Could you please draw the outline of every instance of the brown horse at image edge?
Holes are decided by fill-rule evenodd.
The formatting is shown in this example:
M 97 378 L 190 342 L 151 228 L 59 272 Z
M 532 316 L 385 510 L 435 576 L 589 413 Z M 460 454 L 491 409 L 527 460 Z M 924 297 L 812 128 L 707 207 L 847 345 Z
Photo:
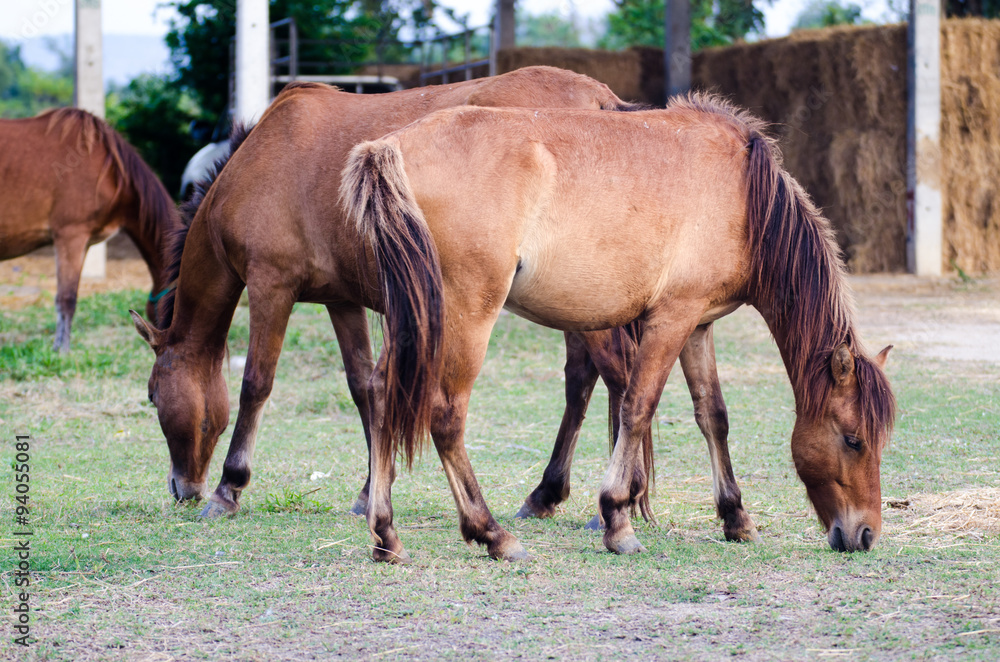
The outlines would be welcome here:
M 193 202 L 190 231 L 177 242 L 171 276 L 179 285 L 161 301 L 159 315 L 171 323 L 160 333 L 135 315 L 136 328 L 157 354 L 148 386 L 171 454 L 168 488 L 177 500 L 201 498 L 214 448 L 228 421 L 228 397 L 222 371 L 226 334 L 244 284 L 250 299 L 250 339 L 237 419 L 220 483 L 202 512 L 205 517 L 237 512 L 239 495 L 248 484 L 257 430 L 272 383 L 288 318 L 295 300 L 326 304 L 340 346 L 348 383 L 370 443 L 368 382 L 374 363 L 364 307 L 383 310 L 375 273 L 360 265 L 366 243 L 344 216 L 338 202 L 339 174 L 354 144 L 379 137 L 435 110 L 459 105 L 587 108 L 612 112 L 636 109 L 618 98 L 603 84 L 576 73 L 549 67 L 529 67 L 497 77 L 378 95 L 354 95 L 319 84 L 292 84 L 282 91 L 254 129 L 234 132 L 230 159 Z M 518 512 L 518 517 L 548 517 L 569 496 L 571 459 L 591 393 L 599 374 L 608 386 L 616 434 L 619 405 L 626 389 L 636 333 L 634 329 L 566 334 L 566 408 L 551 459 L 541 481 Z M 709 443 L 717 506 L 728 540 L 753 540 L 758 534 L 745 509 L 729 462 L 726 413 L 715 365 L 711 323 L 694 330 L 680 357 L 694 403 L 697 421 Z M 652 436 L 648 426 L 644 436 L 643 469 L 652 473 Z M 365 514 L 369 487 L 367 480 L 351 512 Z M 645 491 L 634 502 L 645 516 L 651 516 Z
M 56 350 L 68 350 L 83 262 L 89 245 L 102 241 L 121 229 L 133 240 L 150 270 L 154 286 L 146 306 L 147 313 L 156 324 L 155 304 L 168 287 L 166 256 L 172 235 L 182 228 L 179 213 L 163 185 L 134 149 L 102 120 L 85 111 L 71 107 L 46 111 L 31 119 L 0 120 L 0 197 L 5 203 L 0 209 L 0 260 L 10 259 L 54 243 L 57 281 L 57 325 L 54 342 Z
M 797 406 L 791 446 L 796 469 L 835 550 L 870 550 L 881 531 L 880 459 L 894 422 L 895 401 L 883 369 L 890 347 L 871 359 L 859 343 L 850 296 L 832 229 L 791 176 L 781 169 L 777 150 L 757 119 L 709 96 L 694 96 L 657 110 L 623 113 L 558 110 L 462 108 L 441 111 L 381 139 L 355 147 L 344 173 L 341 195 L 349 215 L 372 246 L 386 315 L 386 343 L 372 378 L 372 393 L 385 390 L 384 408 L 373 413 L 371 482 L 368 515 L 377 560 L 398 561 L 408 558 L 393 525 L 391 489 L 397 447 L 410 458 L 428 429 L 452 487 L 464 539 L 485 545 L 490 557 L 514 560 L 527 556 L 517 539 L 497 523 L 487 507 L 465 451 L 464 430 L 469 398 L 498 314 L 504 307 L 530 320 L 565 331 L 586 332 L 642 320 L 643 331 L 621 408 L 617 443 L 598 497 L 606 548 L 619 554 L 643 551 L 626 512 L 647 486 L 642 435 L 649 427 L 670 370 L 692 332 L 747 303 L 757 308 L 770 328 L 786 368 Z

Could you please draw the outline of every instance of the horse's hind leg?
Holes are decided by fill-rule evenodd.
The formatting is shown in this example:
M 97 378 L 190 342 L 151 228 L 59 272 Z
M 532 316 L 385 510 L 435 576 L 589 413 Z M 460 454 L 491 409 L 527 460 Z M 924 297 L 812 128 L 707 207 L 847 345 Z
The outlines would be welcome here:
M 718 377 L 715 355 L 713 328 L 711 323 L 699 327 L 693 332 L 681 353 L 680 360 L 694 406 L 695 418 L 708 444 L 713 476 L 713 491 L 718 515 L 723 521 L 723 530 L 727 539 L 733 541 L 760 540 L 755 525 L 743 507 L 740 490 L 732 470 L 727 441 L 729 426 L 727 412 Z
M 355 515 L 365 515 L 369 498 L 371 446 L 370 415 L 368 385 L 374 366 L 366 312 L 362 306 L 351 304 L 327 307 L 342 353 L 348 386 L 361 418 L 369 454 L 369 475 L 355 503 L 349 512 Z
M 239 410 L 231 442 L 223 467 L 222 479 L 200 516 L 209 517 L 235 513 L 239 508 L 239 496 L 249 483 L 251 475 L 251 463 L 258 429 L 266 402 L 270 394 L 287 324 L 294 302 L 294 296 L 290 289 L 278 288 L 257 291 L 250 286 L 250 327 L 248 352 L 241 388 Z
M 441 379 L 434 400 L 431 424 L 431 434 L 453 493 L 459 515 L 460 529 L 465 540 L 485 545 L 491 558 L 514 561 L 527 558 L 527 554 L 517 539 L 497 523 L 487 507 L 465 449 L 464 428 L 472 387 L 486 353 L 491 329 L 499 310 L 499 306 L 491 313 L 465 311 L 463 318 L 456 314 L 446 315 L 446 319 L 464 319 L 459 332 L 447 332 L 442 346 L 444 353 Z M 372 376 L 370 392 L 373 425 L 370 493 L 368 521 L 375 543 L 374 560 L 393 562 L 407 561 L 408 557 L 394 529 L 391 499 L 391 486 L 394 475 L 392 445 L 380 423 L 384 417 L 384 404 L 380 394 L 384 388 L 385 364 L 383 353 Z M 506 298 L 503 291 L 492 299 L 501 302 Z
M 598 376 L 598 371 L 584 343 L 579 334 L 566 332 L 565 392 L 566 406 L 549 463 L 545 469 L 540 483 L 530 494 L 516 514 L 518 518 L 542 518 L 554 516 L 556 506 L 568 498 L 570 491 L 570 469 L 581 426 Z
M 57 326 L 53 347 L 58 351 L 65 351 L 69 349 L 72 320 L 75 312 L 79 285 L 83 264 L 87 250 L 87 244 L 89 237 L 85 234 L 63 235 L 55 236 L 54 242 L 56 262 L 57 292 L 56 298 L 57 316 Z

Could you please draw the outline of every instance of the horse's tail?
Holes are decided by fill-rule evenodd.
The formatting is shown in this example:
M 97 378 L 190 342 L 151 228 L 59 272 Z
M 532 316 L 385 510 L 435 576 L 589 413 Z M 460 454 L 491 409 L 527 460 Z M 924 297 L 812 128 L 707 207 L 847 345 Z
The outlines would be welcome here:
M 611 346 L 611 351 L 616 352 L 626 377 L 625 384 L 629 383 L 643 329 L 642 320 L 637 319 L 621 327 L 617 327 L 611 330 L 612 341 Z M 651 492 L 655 482 L 655 471 L 653 449 L 652 420 L 649 426 L 644 432 L 642 443 L 643 468 L 647 481 L 647 488 L 638 498 L 636 504 L 644 520 L 655 522 L 655 518 L 649 501 Z M 613 417 L 620 413 L 612 411 L 612 405 L 609 399 L 609 451 L 613 452 L 616 441 L 614 434 Z M 633 506 L 633 517 L 635 514 Z
M 410 187 L 398 141 L 395 137 L 360 144 L 352 150 L 343 173 L 340 195 L 347 217 L 353 220 L 360 234 L 372 248 L 385 317 L 386 391 L 384 424 L 392 440 L 394 455 L 401 439 L 404 444 L 404 454 L 409 466 L 430 423 L 432 399 L 441 369 L 441 347 L 443 331 L 443 283 L 436 246 Z

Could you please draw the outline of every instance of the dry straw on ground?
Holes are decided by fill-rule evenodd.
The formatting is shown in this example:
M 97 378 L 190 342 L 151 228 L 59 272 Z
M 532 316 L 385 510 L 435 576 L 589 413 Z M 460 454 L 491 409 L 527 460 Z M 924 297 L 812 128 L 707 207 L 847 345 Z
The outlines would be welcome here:
M 906 510 L 908 517 L 905 529 L 911 531 L 930 531 L 952 533 L 982 533 L 995 534 L 1000 533 L 1000 488 L 983 487 L 964 489 L 950 492 L 914 495 L 900 500 L 887 500 L 886 504 L 889 508 Z

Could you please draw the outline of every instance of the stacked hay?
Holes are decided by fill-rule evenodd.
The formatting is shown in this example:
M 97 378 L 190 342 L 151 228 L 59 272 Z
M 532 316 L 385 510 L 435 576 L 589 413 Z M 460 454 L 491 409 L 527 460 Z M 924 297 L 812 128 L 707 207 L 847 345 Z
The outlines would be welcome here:
M 803 184 L 833 223 L 850 268 L 856 272 L 905 271 L 907 82 L 905 25 L 833 28 L 799 32 L 785 38 L 703 51 L 693 57 L 692 74 L 694 87 L 720 93 L 773 123 L 772 131 L 779 137 L 787 169 Z M 969 273 L 1000 272 L 1000 115 L 1000 20 L 955 19 L 945 21 L 942 30 L 942 189 L 944 204 L 944 267 L 957 266 Z M 582 72 L 605 82 L 622 98 L 663 104 L 663 51 L 645 48 L 616 53 L 578 49 L 541 48 L 501 51 L 499 71 L 543 63 Z
M 832 222 L 850 268 L 855 272 L 900 271 L 906 268 L 906 28 L 901 25 L 856 28 L 850 27 L 798 32 L 786 38 L 704 51 L 696 55 L 691 69 L 694 87 L 719 92 L 772 123 L 772 133 L 779 137 L 786 168 L 797 178 Z
M 500 50 L 497 57 L 497 73 L 504 73 L 527 66 L 540 65 L 547 65 L 570 70 L 587 75 L 606 84 L 620 97 L 627 100 L 643 99 L 641 60 L 639 51 L 633 50 L 619 52 L 547 47 L 545 48 L 521 48 Z M 660 84 L 662 90 L 662 72 Z
M 1000 133 L 1000 20 L 964 19 L 945 21 L 942 33 L 942 159 L 946 262 L 954 264 L 967 272 L 1000 272 Z

